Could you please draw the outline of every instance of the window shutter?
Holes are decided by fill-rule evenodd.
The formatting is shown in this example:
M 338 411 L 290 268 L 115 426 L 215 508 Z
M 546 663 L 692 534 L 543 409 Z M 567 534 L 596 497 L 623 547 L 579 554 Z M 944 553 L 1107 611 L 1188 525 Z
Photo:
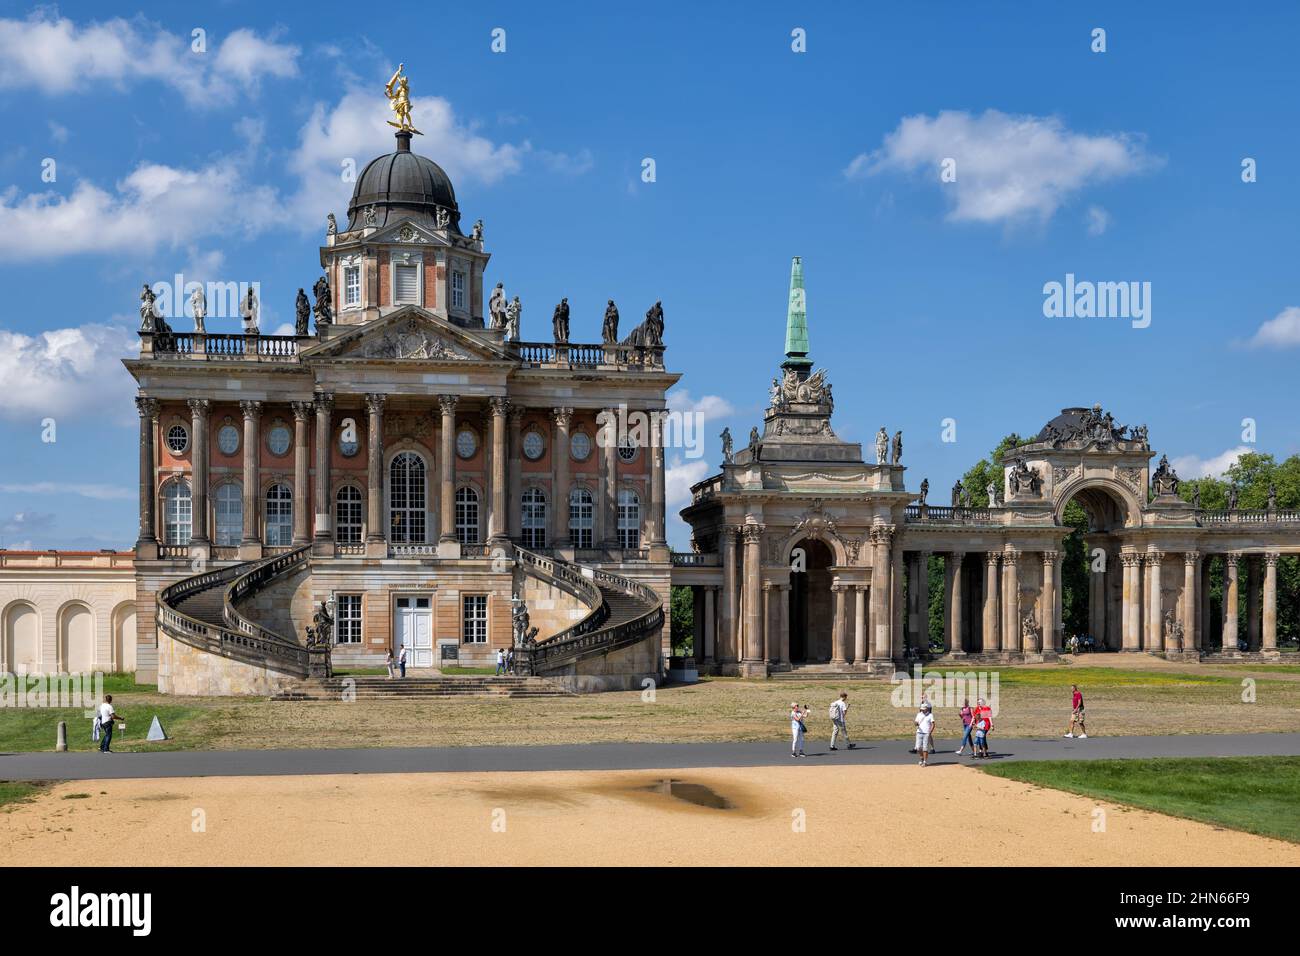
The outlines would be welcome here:
M 397 264 L 396 269 L 396 296 L 398 301 L 402 302 L 415 303 L 419 302 L 418 267 L 410 264 Z

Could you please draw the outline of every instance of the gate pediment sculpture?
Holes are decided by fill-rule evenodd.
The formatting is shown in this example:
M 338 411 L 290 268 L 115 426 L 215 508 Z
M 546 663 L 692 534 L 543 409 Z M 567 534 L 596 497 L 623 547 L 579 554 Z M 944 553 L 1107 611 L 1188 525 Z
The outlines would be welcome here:
M 1151 483 L 1153 494 L 1158 497 L 1177 496 L 1180 480 L 1176 472 L 1170 465 L 1166 455 L 1162 455 L 1156 471 L 1152 474 Z
M 1011 494 L 1016 497 L 1039 496 L 1041 492 L 1041 479 L 1036 470 L 1028 466 L 1023 459 L 1017 459 L 1010 471 L 1008 477 Z

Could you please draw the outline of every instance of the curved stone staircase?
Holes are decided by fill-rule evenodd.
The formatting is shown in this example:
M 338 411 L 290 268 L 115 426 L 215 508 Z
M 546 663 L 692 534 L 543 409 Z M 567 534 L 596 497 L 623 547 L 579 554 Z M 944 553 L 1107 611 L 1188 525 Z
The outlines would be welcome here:
M 308 651 L 292 636 L 280 635 L 240 613 L 241 602 L 294 572 L 310 569 L 310 546 L 302 546 L 280 555 L 200 573 L 181 580 L 160 591 L 157 597 L 159 629 L 167 636 L 188 646 L 290 677 L 308 679 Z M 658 637 L 664 621 L 663 602 L 653 590 L 626 577 L 515 548 L 517 566 L 526 574 L 535 576 L 575 596 L 590 612 L 573 626 L 538 642 L 530 653 L 532 674 L 538 677 L 581 675 L 583 662 L 625 650 L 642 641 L 655 641 L 654 648 L 647 648 L 646 660 L 658 660 Z M 536 680 L 522 684 L 508 682 L 481 692 L 532 697 L 544 691 Z M 460 694 L 481 689 L 465 683 L 453 685 L 442 679 L 446 692 Z M 389 697 L 389 689 L 377 687 L 365 696 Z M 287 699 L 313 698 L 313 693 L 286 693 Z

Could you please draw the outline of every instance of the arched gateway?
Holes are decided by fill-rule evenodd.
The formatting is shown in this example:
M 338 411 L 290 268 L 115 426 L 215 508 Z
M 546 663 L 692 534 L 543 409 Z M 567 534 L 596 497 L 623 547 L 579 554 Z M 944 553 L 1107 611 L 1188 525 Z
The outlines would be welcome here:
M 1121 425 L 1099 405 L 1063 409 L 1030 442 L 1005 453 L 1002 489 L 992 489 L 993 507 L 973 508 L 958 487 L 949 505 L 931 505 L 923 482 L 919 493 L 905 489 L 901 434 L 879 429 L 867 462 L 859 444 L 839 440 L 832 429 L 833 393 L 825 371 L 814 371 L 809 358 L 801 265 L 794 260 L 785 360 L 773 382 L 762 430 L 752 429 L 747 446 L 733 453 L 726 433 L 722 471 L 695 486 L 682 516 L 691 525 L 695 553 L 674 556 L 673 583 L 696 588 L 696 659 L 705 670 L 758 676 L 803 665 L 853 673 L 885 674 L 912 656 L 908 648 L 930 655 L 930 557 L 943 561 L 943 640 L 938 652 L 971 662 L 1040 661 L 1061 652 L 1063 573 L 1088 592 L 1086 630 L 1100 648 L 1196 659 L 1219 647 L 1234 654 L 1242 637 L 1247 651 L 1269 658 L 1277 654 L 1277 561 L 1282 554 L 1300 554 L 1300 511 L 1208 511 L 1177 496 L 1179 478 L 1163 456 L 1154 470 L 1146 426 Z M 1075 501 L 1087 515 L 1083 554 L 1065 569 L 1066 507 Z M 1211 570 L 1224 575 L 1222 611 L 1213 616 L 1209 596 Z M 1248 586 L 1247 623 L 1238 621 L 1238 593 Z

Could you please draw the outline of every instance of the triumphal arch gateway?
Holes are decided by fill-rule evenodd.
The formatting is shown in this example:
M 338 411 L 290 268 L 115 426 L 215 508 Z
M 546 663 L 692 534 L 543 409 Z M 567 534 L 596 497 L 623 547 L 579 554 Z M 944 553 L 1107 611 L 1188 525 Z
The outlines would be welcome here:
M 1063 651 L 1062 590 L 1066 505 L 1075 500 L 1087 514 L 1088 630 L 1101 648 L 1195 659 L 1221 647 L 1226 654 L 1245 652 L 1267 658 L 1277 655 L 1277 564 L 1280 556 L 1300 553 L 1300 512 L 1276 509 L 1211 511 L 1178 497 L 1178 477 L 1163 456 L 1154 470 L 1146 426 L 1121 426 L 1101 406 L 1065 408 L 1030 441 L 1006 453 L 1002 486 L 988 489 L 992 507 L 969 507 L 959 483 L 948 506 L 928 503 L 928 481 L 912 492 L 905 487 L 901 433 L 877 432 L 870 455 L 834 434 L 832 383 L 810 362 L 801 263 L 794 260 L 784 362 L 773 380 L 762 428 L 752 428 L 746 447 L 734 451 L 726 433 L 721 472 L 695 485 L 682 517 L 691 525 L 694 553 L 674 555 L 673 582 L 694 588 L 697 655 L 705 669 L 754 676 L 803 667 L 885 675 L 906 660 L 929 656 L 930 558 L 943 561 L 943 640 L 936 653 L 969 662 L 1041 661 Z M 1210 574 L 1222 573 L 1226 597 L 1220 617 L 1211 620 Z M 1246 621 L 1238 620 L 1239 591 L 1247 588 Z

